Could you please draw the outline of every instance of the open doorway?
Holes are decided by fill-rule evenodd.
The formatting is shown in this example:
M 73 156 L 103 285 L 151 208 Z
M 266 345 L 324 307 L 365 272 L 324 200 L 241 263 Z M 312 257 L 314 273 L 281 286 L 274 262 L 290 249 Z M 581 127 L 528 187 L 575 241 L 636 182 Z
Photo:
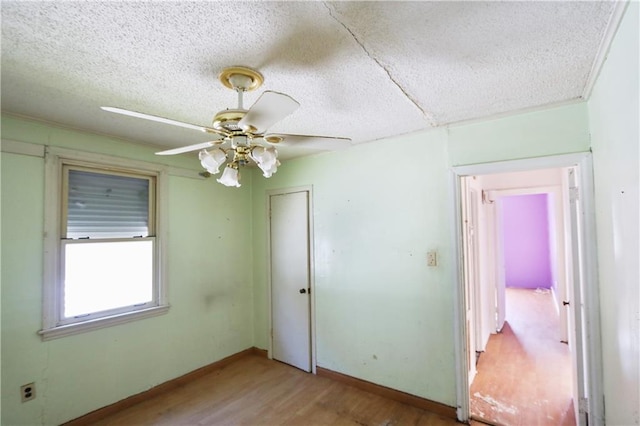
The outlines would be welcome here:
M 459 420 L 468 420 L 471 416 L 492 424 L 534 423 L 585 424 L 602 419 L 598 310 L 594 260 L 595 254 L 590 159 L 586 154 L 460 167 L 454 169 L 454 186 L 458 216 L 458 286 L 457 322 L 462 326 L 457 341 Z M 530 270 L 516 264 L 521 275 L 515 283 L 509 259 L 516 251 L 505 238 L 505 214 L 512 204 L 519 205 L 521 213 L 516 213 L 516 227 L 524 228 L 522 221 L 525 212 L 535 211 L 545 229 L 536 233 L 535 242 L 545 249 L 515 256 L 520 261 L 539 258 Z M 505 377 L 487 379 L 486 370 L 491 366 Z M 513 237 L 534 243 L 532 235 Z M 482 388 L 482 380 L 493 385 L 494 389 Z M 562 401 L 551 401 L 560 393 Z M 495 353 L 506 358 L 494 358 Z M 500 355 L 500 349 L 508 353 Z
M 470 417 L 492 424 L 551 424 L 571 426 L 576 425 L 576 413 L 573 401 L 578 399 L 573 381 L 575 364 L 566 336 L 569 330 L 561 329 L 561 316 L 566 320 L 567 310 L 559 295 L 566 295 L 567 276 L 562 198 L 562 168 L 530 172 L 508 173 L 463 178 L 475 180 L 469 186 L 479 185 L 483 194 L 484 222 L 479 224 L 476 231 L 484 243 L 479 249 L 486 250 L 485 261 L 479 268 L 479 278 L 473 281 L 478 287 L 477 292 L 495 296 L 491 298 L 479 298 L 473 308 L 481 319 L 494 313 L 488 340 L 477 342 L 475 377 L 470 382 Z

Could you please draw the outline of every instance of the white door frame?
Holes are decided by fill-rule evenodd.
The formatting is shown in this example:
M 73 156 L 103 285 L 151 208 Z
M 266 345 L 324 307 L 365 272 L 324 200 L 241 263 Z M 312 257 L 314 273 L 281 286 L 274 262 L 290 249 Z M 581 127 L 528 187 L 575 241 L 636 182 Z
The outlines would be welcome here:
M 266 264 L 267 272 L 267 285 L 268 305 L 267 309 L 268 323 L 268 342 L 267 355 L 269 359 L 273 359 L 272 312 L 272 290 L 271 267 L 271 230 L 270 207 L 270 200 L 271 196 L 288 194 L 302 192 L 308 192 L 308 207 L 307 212 L 308 216 L 309 266 L 310 309 L 310 331 L 311 343 L 310 347 L 311 353 L 311 373 L 316 375 L 316 319 L 315 300 L 314 259 L 313 194 L 312 185 L 270 190 L 266 191 L 266 203 L 265 201 L 267 224 L 266 228 L 267 260 Z
M 587 314 L 582 323 L 585 333 L 581 351 L 576 351 L 577 356 L 581 352 L 585 355 L 585 371 L 577 372 L 586 376 L 588 400 L 584 401 L 577 401 L 588 413 L 588 424 L 604 424 L 604 400 L 602 380 L 602 362 L 600 328 L 599 297 L 597 271 L 597 257 L 592 157 L 590 152 L 508 161 L 453 167 L 450 172 L 450 213 L 456 222 L 453 228 L 453 277 L 456 283 L 454 298 L 454 318 L 457 415 L 459 421 L 468 421 L 470 414 L 469 382 L 467 368 L 467 331 L 465 325 L 465 285 L 462 267 L 463 263 L 463 248 L 461 242 L 463 237 L 461 203 L 462 192 L 461 177 L 466 176 L 512 172 L 551 168 L 572 167 L 579 167 L 580 204 L 584 222 L 580 230 L 580 239 L 582 259 L 579 263 L 583 273 L 583 282 L 576 285 L 582 286 L 583 299 L 582 303 Z M 574 292 L 580 294 L 579 286 Z

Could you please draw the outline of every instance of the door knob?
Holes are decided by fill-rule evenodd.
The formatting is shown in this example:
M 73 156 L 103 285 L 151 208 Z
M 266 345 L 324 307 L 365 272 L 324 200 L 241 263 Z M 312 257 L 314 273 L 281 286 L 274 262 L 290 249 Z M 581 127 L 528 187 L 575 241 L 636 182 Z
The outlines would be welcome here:
M 299 290 L 300 295 L 301 294 L 305 294 L 307 292 L 305 288 L 303 288 Z
M 570 304 L 570 302 L 566 301 L 564 301 L 562 302 L 564 306 L 566 306 Z

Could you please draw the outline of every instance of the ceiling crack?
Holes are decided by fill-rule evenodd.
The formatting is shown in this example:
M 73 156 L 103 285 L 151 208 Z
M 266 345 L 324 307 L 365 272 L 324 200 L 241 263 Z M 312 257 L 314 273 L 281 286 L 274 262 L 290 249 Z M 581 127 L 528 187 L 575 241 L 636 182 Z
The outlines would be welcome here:
M 333 8 L 328 5 L 326 1 L 321 2 L 328 11 L 331 17 L 345 29 L 366 54 L 371 59 L 384 71 L 389 79 L 402 93 L 415 107 L 419 109 L 422 114 L 432 127 L 437 123 L 432 114 L 429 113 L 419 105 L 419 104 L 402 86 L 393 76 L 388 68 L 374 55 L 368 50 L 364 44 L 348 26 L 337 17 Z

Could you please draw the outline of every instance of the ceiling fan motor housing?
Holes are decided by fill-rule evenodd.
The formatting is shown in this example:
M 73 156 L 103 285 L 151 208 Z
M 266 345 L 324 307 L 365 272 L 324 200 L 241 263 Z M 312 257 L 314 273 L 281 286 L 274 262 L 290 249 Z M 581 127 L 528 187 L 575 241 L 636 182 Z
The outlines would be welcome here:
M 240 132 L 244 130 L 238 125 L 240 120 L 244 117 L 248 110 L 240 109 L 228 109 L 219 112 L 214 116 L 213 121 L 213 127 L 218 130 L 229 132 Z

